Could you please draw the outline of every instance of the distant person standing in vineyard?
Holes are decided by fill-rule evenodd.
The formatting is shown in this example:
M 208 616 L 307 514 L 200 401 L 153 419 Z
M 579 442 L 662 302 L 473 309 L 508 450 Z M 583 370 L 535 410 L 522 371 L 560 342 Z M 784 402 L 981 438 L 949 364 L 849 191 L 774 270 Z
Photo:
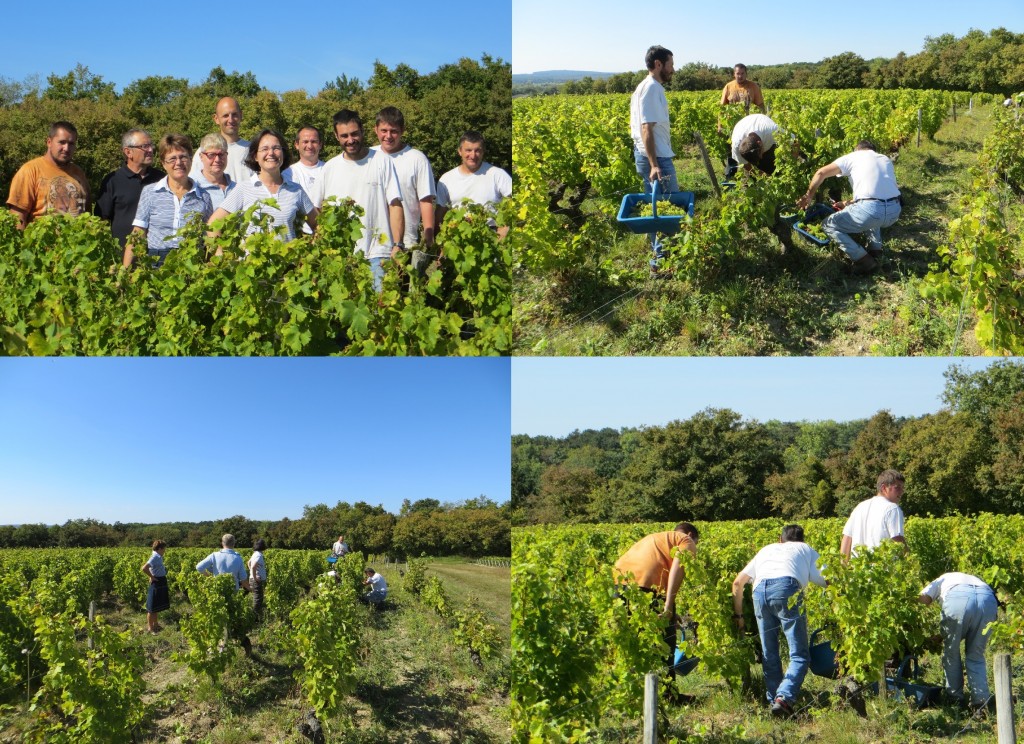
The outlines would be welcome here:
M 942 658 L 947 694 L 952 700 L 962 704 L 964 700 L 964 662 L 960 650 L 961 643 L 965 643 L 966 672 L 971 704 L 976 707 L 984 706 L 990 699 L 985 656 L 988 636 L 984 631 L 988 624 L 997 620 L 998 603 L 994 592 L 990 586 L 978 577 L 966 573 L 952 572 L 943 574 L 926 586 L 919 595 L 919 601 L 927 605 L 937 600 L 941 603 L 941 628 L 943 639 Z
M 442 221 L 447 210 L 458 206 L 460 202 L 466 201 L 480 205 L 493 211 L 502 200 L 512 195 L 512 177 L 501 168 L 484 161 L 485 145 L 483 136 L 478 132 L 471 130 L 461 135 L 458 151 L 462 162 L 459 166 L 446 172 L 438 179 L 437 187 L 438 223 Z M 493 219 L 487 223 L 498 232 L 499 238 L 504 238 L 508 231 L 508 226 L 498 227 Z
M 252 177 L 255 173 L 246 163 L 250 142 L 240 138 L 239 127 L 242 120 L 242 113 L 237 100 L 232 97 L 225 97 L 218 100 L 213 118 L 227 144 L 227 164 L 225 170 L 231 177 L 234 182 L 239 183 Z M 197 161 L 193 165 L 190 175 L 195 178 L 202 168 L 202 163 Z
M 267 578 L 266 564 L 263 552 L 266 548 L 264 539 L 260 538 L 254 542 L 254 551 L 248 562 L 249 574 L 249 582 L 252 594 L 254 612 L 258 622 L 261 618 L 264 601 L 264 595 Z
M 849 178 L 853 193 L 852 199 L 834 204 L 840 211 L 826 217 L 821 227 L 829 237 L 839 242 L 843 250 L 854 263 L 853 273 L 860 275 L 869 274 L 877 268 L 877 260 L 882 254 L 881 229 L 892 226 L 901 215 L 902 199 L 896 182 L 893 161 L 886 156 L 876 152 L 874 143 L 863 139 L 857 145 L 854 151 L 819 169 L 814 175 L 805 194 L 796 202 L 799 209 L 806 209 L 813 201 L 815 193 L 824 180 L 830 177 L 843 175 Z M 865 231 L 868 235 L 868 248 L 861 247 L 851 236 Z
M 671 146 L 669 110 L 664 86 L 671 81 L 674 71 L 673 52 L 657 44 L 647 50 L 645 61 L 649 74 L 636 88 L 630 99 L 630 133 L 633 141 L 636 169 L 642 179 L 644 193 L 651 193 L 656 182 L 663 193 L 677 192 L 679 188 L 673 159 L 674 153 Z M 654 256 L 651 261 L 652 271 L 657 268 L 658 260 L 664 257 L 660 242 L 652 234 L 652 249 Z
M 152 554 L 141 569 L 149 578 L 149 584 L 146 603 L 148 633 L 155 635 L 161 628 L 158 622 L 157 613 L 169 609 L 169 590 L 163 558 L 166 551 L 166 543 L 158 539 L 152 542 Z
M 699 532 L 695 526 L 687 522 L 679 522 L 672 531 L 655 533 L 642 538 L 632 545 L 615 563 L 614 570 L 619 581 L 632 582 L 651 595 L 651 606 L 667 624 L 663 640 L 669 645 L 668 665 L 672 670 L 669 674 L 674 677 L 674 659 L 677 642 L 678 620 L 675 611 L 675 598 L 684 575 L 677 552 L 683 548 L 696 555 Z
M 339 535 L 338 539 L 334 544 L 332 548 L 333 556 L 342 557 L 350 552 L 350 549 L 344 538 L 344 535 Z
M 857 553 L 857 548 L 863 547 L 870 548 L 878 547 L 886 538 L 906 545 L 904 534 L 904 515 L 899 505 L 904 491 L 904 476 L 896 470 L 888 469 L 879 474 L 876 482 L 877 492 L 875 496 L 860 503 L 854 508 L 843 529 L 840 551 L 846 557 Z
M 750 105 L 755 106 L 760 112 L 764 113 L 766 108 L 761 90 L 757 84 L 747 78 L 747 66 L 742 63 L 737 63 L 733 69 L 734 79 L 726 84 L 723 89 L 720 101 L 720 106 L 739 103 L 745 105 L 745 111 L 749 114 Z M 733 152 L 729 154 L 725 178 L 730 179 L 735 173 L 739 164 L 736 158 L 735 150 L 738 144 L 734 131 L 733 141 Z M 721 115 L 719 115 L 717 129 L 720 135 L 723 131 Z
M 120 168 L 104 177 L 95 205 L 96 213 L 103 219 L 111 223 L 111 233 L 119 242 L 123 250 L 128 236 L 133 230 L 133 223 L 143 187 L 157 182 L 166 175 L 162 170 L 152 167 L 156 150 L 149 134 L 141 129 L 131 129 L 122 136 L 122 146 L 125 162 Z
M 230 574 L 235 578 L 236 589 L 240 587 L 246 590 L 250 589 L 249 579 L 244 560 L 241 555 L 234 550 L 235 538 L 232 534 L 223 534 L 222 539 L 222 549 L 210 554 L 196 565 L 196 571 L 210 575 Z
M 18 221 L 18 228 L 23 229 L 33 220 L 48 212 L 59 212 L 74 216 L 84 213 L 89 209 L 89 189 L 88 180 L 83 170 L 72 162 L 77 147 L 78 133 L 74 125 L 66 121 L 56 121 L 51 126 L 46 139 L 47 153 L 27 162 L 18 170 L 12 180 L 7 205 Z
M 753 582 L 752 598 L 763 650 L 763 673 L 772 714 L 776 716 L 790 716 L 809 666 L 809 644 L 806 610 L 802 606 L 803 592 L 810 581 L 825 587 L 826 583 L 817 566 L 819 554 L 804 542 L 804 530 L 798 525 L 786 525 L 782 531 L 780 541 L 763 547 L 737 575 L 732 584 L 734 618 L 740 631 L 744 630 L 743 595 L 745 584 Z M 784 676 L 781 667 L 779 629 L 785 634 L 789 652 L 789 663 Z M 790 601 L 794 595 L 798 598 L 794 605 Z

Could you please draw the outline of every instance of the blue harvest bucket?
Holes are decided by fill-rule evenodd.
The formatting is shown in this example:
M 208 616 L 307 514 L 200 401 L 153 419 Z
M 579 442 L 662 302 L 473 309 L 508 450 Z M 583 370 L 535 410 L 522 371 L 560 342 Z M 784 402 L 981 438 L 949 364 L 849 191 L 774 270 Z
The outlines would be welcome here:
M 330 555 L 327 559 L 327 563 L 332 565 L 336 563 L 338 559 L 336 555 Z
M 830 641 L 815 644 L 813 640 L 822 632 L 820 629 L 813 632 L 810 638 L 809 654 L 810 658 L 810 669 L 814 675 L 834 679 L 839 677 L 839 668 Z
M 686 207 L 688 215 L 686 219 L 692 218 L 694 211 L 694 193 L 689 191 L 673 192 L 664 195 L 659 192 L 659 185 L 656 181 L 651 194 L 637 193 L 624 195 L 616 220 L 631 232 L 641 234 L 661 233 L 667 235 L 675 234 L 679 231 L 684 217 L 679 215 L 657 216 L 657 201 L 666 201 L 674 206 Z M 647 217 L 632 217 L 632 213 L 639 204 L 648 201 L 652 202 L 653 216 Z

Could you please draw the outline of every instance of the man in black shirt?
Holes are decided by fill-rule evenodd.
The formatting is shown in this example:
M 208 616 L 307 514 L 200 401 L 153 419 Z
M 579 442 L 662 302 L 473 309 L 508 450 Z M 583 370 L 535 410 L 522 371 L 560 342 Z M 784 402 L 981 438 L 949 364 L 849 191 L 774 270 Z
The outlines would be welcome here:
M 125 158 L 125 164 L 115 171 L 110 173 L 103 179 L 96 203 L 96 213 L 111 224 L 111 232 L 124 249 L 127 237 L 130 233 L 143 186 L 157 182 L 166 175 L 162 170 L 151 168 L 154 158 L 154 148 L 150 135 L 142 129 L 131 129 L 122 136 L 122 148 Z

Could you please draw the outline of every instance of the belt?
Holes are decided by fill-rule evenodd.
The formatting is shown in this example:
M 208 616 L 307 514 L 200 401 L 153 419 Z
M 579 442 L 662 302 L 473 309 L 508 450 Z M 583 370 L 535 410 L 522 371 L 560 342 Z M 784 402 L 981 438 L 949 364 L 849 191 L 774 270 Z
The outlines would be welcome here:
M 900 199 L 900 196 L 896 196 L 888 199 L 872 198 L 871 197 L 867 198 L 856 199 L 855 202 L 866 201 L 875 201 L 879 202 L 886 203 L 897 201 Z

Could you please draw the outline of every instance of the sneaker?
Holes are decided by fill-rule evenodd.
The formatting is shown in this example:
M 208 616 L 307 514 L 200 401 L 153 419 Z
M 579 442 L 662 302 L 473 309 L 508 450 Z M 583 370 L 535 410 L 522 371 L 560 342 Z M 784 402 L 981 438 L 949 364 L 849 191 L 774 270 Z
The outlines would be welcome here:
M 868 253 L 872 258 L 879 259 L 883 256 L 883 250 L 881 246 L 870 246 L 866 248 Z
M 874 257 L 869 253 L 858 260 L 854 262 L 852 273 L 855 275 L 867 275 L 872 273 L 877 269 L 878 265 Z
M 775 698 L 770 710 L 772 716 L 779 718 L 787 718 L 793 716 L 793 711 L 792 706 L 781 696 Z

